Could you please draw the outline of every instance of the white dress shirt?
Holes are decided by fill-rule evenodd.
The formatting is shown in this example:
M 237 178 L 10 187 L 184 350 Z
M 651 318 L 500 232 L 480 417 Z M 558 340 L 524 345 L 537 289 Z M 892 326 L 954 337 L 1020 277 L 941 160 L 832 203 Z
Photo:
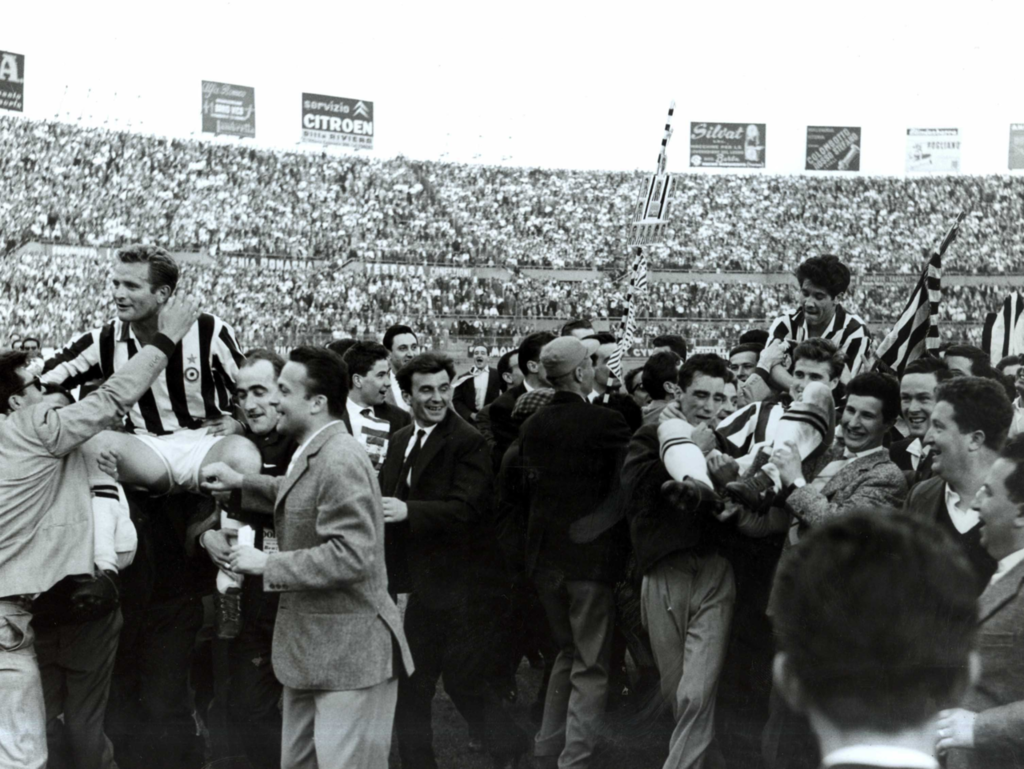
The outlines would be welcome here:
M 1024 560 L 1024 549 L 1020 549 L 1006 556 L 998 561 L 997 568 L 990 581 L 989 585 L 995 584 L 999 580 L 1019 563 Z
M 438 425 L 434 424 L 428 427 L 421 427 L 418 423 L 414 422 L 413 426 L 414 430 L 404 453 L 404 459 L 408 459 L 417 441 L 419 433 L 423 433 L 421 444 L 421 451 L 431 434 Z M 410 466 L 406 480 L 406 484 L 411 486 L 412 467 Z
M 411 413 L 409 407 L 405 402 L 399 385 L 397 379 L 396 372 L 392 371 L 391 376 L 391 390 L 395 405 L 407 413 Z
M 916 471 L 924 457 L 929 453 L 929 449 L 923 445 L 920 438 L 917 438 L 908 445 L 906 450 L 910 458 L 912 468 Z
M 341 420 L 334 419 L 317 430 L 302 443 L 296 450 L 289 464 L 285 475 L 287 476 L 291 473 L 296 461 L 316 436 L 329 427 L 335 424 L 341 423 Z
M 962 534 L 968 531 L 978 524 L 980 519 L 977 511 L 972 509 L 964 510 L 960 505 L 960 495 L 952 489 L 950 485 L 946 482 L 945 504 L 950 517 L 957 531 Z
M 475 391 L 475 407 L 474 411 L 478 412 L 483 408 L 485 404 L 487 388 L 489 381 L 489 369 L 485 367 L 482 369 L 474 371 L 473 376 Z
M 822 769 L 838 765 L 860 765 L 884 768 L 915 769 L 939 769 L 939 764 L 933 756 L 910 748 L 882 745 L 855 745 L 838 749 L 825 756 L 821 764 Z

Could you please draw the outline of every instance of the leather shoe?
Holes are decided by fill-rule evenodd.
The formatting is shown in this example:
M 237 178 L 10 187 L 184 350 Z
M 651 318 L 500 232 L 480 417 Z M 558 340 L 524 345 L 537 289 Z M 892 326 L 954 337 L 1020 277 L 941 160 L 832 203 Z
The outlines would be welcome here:
M 763 512 L 769 507 L 775 496 L 774 482 L 768 474 L 762 471 L 757 471 L 750 476 L 726 485 L 725 490 L 731 498 L 755 512 Z
M 75 580 L 76 583 L 69 595 L 71 607 L 71 622 L 77 623 L 95 620 L 105 616 L 114 610 L 120 604 L 120 581 L 117 572 L 104 569 L 95 576 Z
M 696 511 L 701 505 L 711 505 L 717 512 L 723 507 L 723 500 L 712 488 L 703 482 L 689 478 L 683 481 L 670 480 L 662 484 L 661 489 L 662 497 L 672 506 Z

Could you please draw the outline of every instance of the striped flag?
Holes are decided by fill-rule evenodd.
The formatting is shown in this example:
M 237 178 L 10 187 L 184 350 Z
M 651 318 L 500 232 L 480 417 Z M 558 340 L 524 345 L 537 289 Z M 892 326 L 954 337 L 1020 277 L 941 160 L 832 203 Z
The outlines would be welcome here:
M 898 321 L 893 328 L 877 347 L 875 355 L 879 361 L 887 365 L 901 376 L 907 364 L 924 354 L 928 350 L 939 347 L 938 308 L 941 297 L 941 254 L 937 251 L 931 254 L 922 275 Z
M 999 312 L 987 314 L 984 326 L 982 348 L 989 354 L 993 365 L 1006 356 L 1024 354 L 1024 323 L 1020 320 L 1024 311 L 1024 296 L 1017 290 L 1006 297 Z
M 630 287 L 627 299 L 627 311 L 621 322 L 621 334 L 616 349 L 609 359 L 608 366 L 617 378 L 623 379 L 622 360 L 633 343 L 636 336 L 638 326 L 637 319 L 647 300 L 648 270 L 647 258 L 642 248 L 636 246 L 631 274 Z

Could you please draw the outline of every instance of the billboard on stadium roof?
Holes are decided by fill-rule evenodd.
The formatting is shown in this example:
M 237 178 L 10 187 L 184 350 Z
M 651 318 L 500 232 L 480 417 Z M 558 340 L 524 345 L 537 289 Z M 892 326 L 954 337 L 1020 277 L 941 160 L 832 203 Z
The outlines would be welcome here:
M 861 151 L 861 127 L 841 127 L 807 126 L 805 170 L 859 171 Z
M 301 110 L 302 128 L 302 140 L 309 143 L 330 144 L 366 149 L 373 149 L 374 123 L 374 102 L 341 97 L 303 93 Z
M 1009 156 L 1009 170 L 1015 170 L 1024 169 L 1024 123 L 1018 123 L 1010 125 Z
M 691 122 L 690 139 L 690 167 L 757 168 L 765 168 L 766 124 Z
M 25 55 L 10 52 L 0 51 L 0 109 L 23 112 Z
M 242 137 L 255 137 L 255 107 L 254 88 L 203 80 L 202 85 L 202 132 L 218 135 L 230 135 Z
M 939 173 L 952 174 L 960 172 L 961 139 L 960 128 L 907 128 L 906 161 L 905 169 L 907 173 Z

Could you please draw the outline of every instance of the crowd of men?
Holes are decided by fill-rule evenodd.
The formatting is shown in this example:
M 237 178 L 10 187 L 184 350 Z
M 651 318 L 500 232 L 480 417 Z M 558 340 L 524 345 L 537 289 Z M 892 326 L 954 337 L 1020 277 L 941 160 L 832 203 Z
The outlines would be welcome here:
M 1011 767 L 1024 755 L 1024 562 L 1024 359 L 991 360 L 977 347 L 948 344 L 890 372 L 872 356 L 866 323 L 841 303 L 851 288 L 851 270 L 836 256 L 811 257 L 797 268 L 801 306 L 763 328 L 747 328 L 726 357 L 694 353 L 678 334 L 653 338 L 649 360 L 618 378 L 613 368 L 616 339 L 582 318 L 527 336 L 492 367 L 485 345 L 474 348 L 471 370 L 458 375 L 449 357 L 422 350 L 419 328 L 395 323 L 376 341 L 342 339 L 323 347 L 241 350 L 232 325 L 189 299 L 174 259 L 162 247 L 135 245 L 118 250 L 112 273 L 117 318 L 80 333 L 41 366 L 32 349 L 0 352 L 0 765 L 19 767 L 200 767 L 209 758 L 244 755 L 252 767 L 387 767 L 394 733 L 404 769 L 435 768 L 433 700 L 439 680 L 467 726 L 466 750 L 481 752 L 496 766 L 587 767 L 597 763 L 608 710 L 627 688 L 642 718 L 672 720 L 664 767 L 938 767 Z M 509 708 L 523 657 L 545 668 L 530 727 Z

